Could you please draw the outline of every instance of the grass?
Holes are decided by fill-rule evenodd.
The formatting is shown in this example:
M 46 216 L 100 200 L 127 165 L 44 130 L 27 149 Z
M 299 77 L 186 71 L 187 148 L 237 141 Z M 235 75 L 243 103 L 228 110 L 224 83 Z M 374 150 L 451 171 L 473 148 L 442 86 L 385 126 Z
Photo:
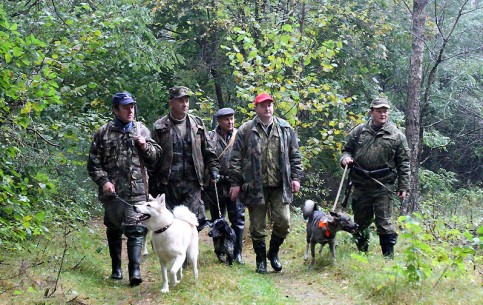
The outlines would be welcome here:
M 0 275 L 0 304 L 185 304 L 362 304 L 480 304 L 483 298 L 481 274 L 482 266 L 469 263 L 466 272 L 453 272 L 440 278 L 443 271 L 434 266 L 433 276 L 421 282 L 409 283 L 402 274 L 395 271 L 404 262 L 401 251 L 406 245 L 402 239 L 396 247 L 396 257 L 393 261 L 382 258 L 376 237 L 372 238 L 368 256 L 358 254 L 349 234 L 340 231 L 337 237 L 337 261 L 334 265 L 329 257 L 328 247 L 324 248 L 322 257 L 318 257 L 314 269 L 309 269 L 303 258 L 305 247 L 305 225 L 299 213 L 294 211 L 292 221 L 292 232 L 282 246 L 280 256 L 284 266 L 283 273 L 255 274 L 255 261 L 251 243 L 245 238 L 244 257 L 247 263 L 243 265 L 226 266 L 218 263 L 212 249 L 211 241 L 203 230 L 200 239 L 199 279 L 194 280 L 190 266 L 185 271 L 183 280 L 167 294 L 160 293 L 161 285 L 160 266 L 153 253 L 145 257 L 142 266 L 143 283 L 138 287 L 128 287 L 126 259 L 123 263 L 123 270 L 126 278 L 120 281 L 109 280 L 110 262 L 103 224 L 98 219 L 87 225 L 79 224 L 65 228 L 52 228 L 50 240 L 39 238 L 25 244 L 22 252 L 5 252 L 1 254 Z M 481 256 L 473 261 L 482 263 Z

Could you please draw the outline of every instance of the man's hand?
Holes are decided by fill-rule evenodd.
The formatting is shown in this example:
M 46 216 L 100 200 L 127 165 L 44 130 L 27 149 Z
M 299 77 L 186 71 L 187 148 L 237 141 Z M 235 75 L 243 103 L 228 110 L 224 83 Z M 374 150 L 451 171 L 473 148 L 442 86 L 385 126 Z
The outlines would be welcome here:
M 135 143 L 140 147 L 142 151 L 145 151 L 147 149 L 147 145 L 145 137 L 141 136 L 142 135 L 137 135 L 134 139 Z
M 212 182 L 216 183 L 219 182 L 220 178 L 219 172 L 215 171 L 211 172 L 211 174 Z
M 102 187 L 103 191 L 103 194 L 106 196 L 111 196 L 115 194 L 116 193 L 115 188 L 115 186 L 110 182 L 106 182 Z
M 300 182 L 295 180 L 291 182 L 291 189 L 292 193 L 296 193 L 300 191 Z
M 353 157 L 348 157 L 344 158 L 341 162 L 342 167 L 345 167 L 346 165 L 350 166 L 354 161 L 352 158 Z
M 234 202 L 238 198 L 240 190 L 240 186 L 234 186 L 230 187 L 229 193 L 230 199 Z

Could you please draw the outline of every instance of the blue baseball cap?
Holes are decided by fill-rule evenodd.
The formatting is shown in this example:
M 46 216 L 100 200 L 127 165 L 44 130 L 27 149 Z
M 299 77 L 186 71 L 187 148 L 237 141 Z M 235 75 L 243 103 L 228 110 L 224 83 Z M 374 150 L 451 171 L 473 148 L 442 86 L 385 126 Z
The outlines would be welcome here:
M 132 103 L 136 103 L 132 96 L 129 92 L 121 92 L 115 94 L 112 99 L 112 105 L 127 105 Z

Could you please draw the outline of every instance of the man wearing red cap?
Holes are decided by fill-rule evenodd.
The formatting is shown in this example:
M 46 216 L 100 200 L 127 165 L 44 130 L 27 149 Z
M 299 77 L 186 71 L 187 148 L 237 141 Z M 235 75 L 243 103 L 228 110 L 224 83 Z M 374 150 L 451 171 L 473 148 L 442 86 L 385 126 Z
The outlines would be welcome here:
M 230 158 L 230 196 L 232 200 L 238 199 L 249 209 L 250 225 L 250 234 L 256 256 L 256 273 L 267 273 L 267 254 L 273 269 L 278 272 L 282 270 L 282 265 L 278 257 L 279 248 L 289 232 L 290 220 L 289 204 L 293 201 L 293 193 L 297 193 L 300 189 L 300 180 L 302 173 L 301 156 L 295 131 L 285 120 L 273 116 L 274 104 L 273 98 L 268 93 L 260 93 L 254 101 L 255 118 L 243 124 L 238 130 Z M 269 212 L 273 226 L 268 253 L 266 251 L 266 226 L 267 212 Z

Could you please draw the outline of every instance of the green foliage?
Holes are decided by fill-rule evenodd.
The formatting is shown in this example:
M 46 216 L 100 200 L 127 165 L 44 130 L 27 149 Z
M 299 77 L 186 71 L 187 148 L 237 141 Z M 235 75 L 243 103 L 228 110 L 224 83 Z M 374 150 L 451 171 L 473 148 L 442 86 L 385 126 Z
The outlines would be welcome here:
M 427 229 L 423 226 L 424 220 L 422 214 L 414 213 L 414 216 L 402 216 L 397 219 L 404 230 L 399 238 L 406 240 L 406 247 L 401 254 L 402 258 L 401 263 L 394 266 L 393 272 L 398 275 L 402 275 L 405 280 L 412 283 L 420 283 L 431 278 L 434 273 L 440 273 L 434 285 L 437 285 L 442 276 L 464 276 L 472 267 L 470 266 L 477 263 L 474 256 L 476 253 L 474 247 L 478 248 L 481 242 L 478 237 L 474 236 L 467 231 L 461 232 L 455 228 L 448 227 L 444 221 L 438 221 L 430 222 L 431 227 Z

